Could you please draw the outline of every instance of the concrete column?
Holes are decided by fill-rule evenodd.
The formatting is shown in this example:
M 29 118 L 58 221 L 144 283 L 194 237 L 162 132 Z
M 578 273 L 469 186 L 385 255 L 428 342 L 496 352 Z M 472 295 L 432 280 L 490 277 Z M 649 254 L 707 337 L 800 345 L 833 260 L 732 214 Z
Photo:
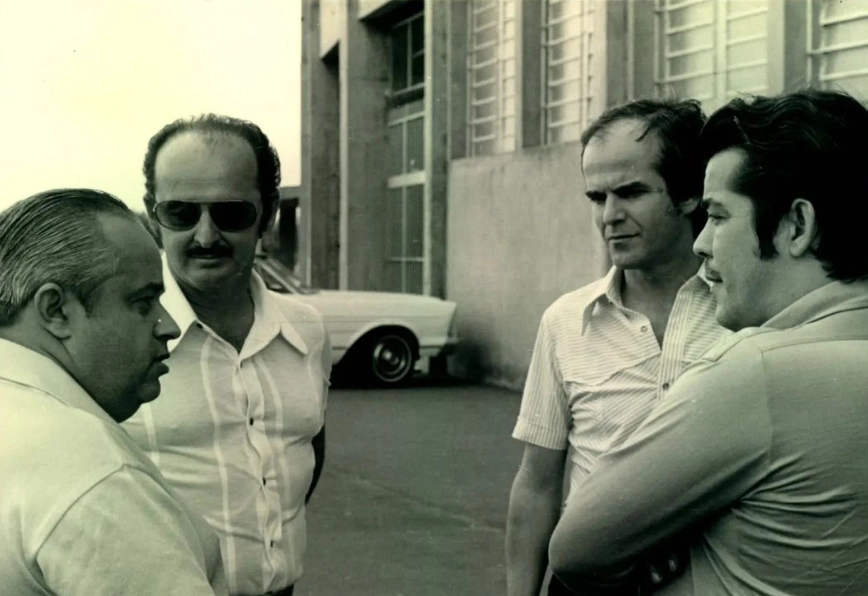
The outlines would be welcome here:
M 448 23 L 448 78 L 450 83 L 449 100 L 449 141 L 448 159 L 459 159 L 468 156 L 467 114 L 468 104 L 467 70 L 468 19 L 469 0 L 454 0 L 445 3 L 449 12 Z
M 661 49 L 655 43 L 655 4 L 653 0 L 626 0 L 627 22 L 629 30 L 627 36 L 630 46 L 627 59 L 630 70 L 626 92 L 628 100 L 644 98 L 651 98 L 656 95 L 655 82 L 657 61 L 655 57 L 662 59 Z
M 633 46 L 635 39 L 628 20 L 628 0 L 609 0 L 602 4 L 600 12 L 602 19 L 597 21 L 604 36 L 602 40 L 598 40 L 594 45 L 594 51 L 601 52 L 602 62 L 603 97 L 601 103 L 601 112 L 611 107 L 625 103 L 628 99 L 633 74 L 629 68 L 630 62 L 629 53 Z
M 538 0 L 518 0 L 517 7 L 516 36 L 516 83 L 518 87 L 516 91 L 517 137 L 517 148 L 540 146 L 543 142 L 542 122 L 543 124 L 542 103 L 543 92 L 542 59 L 542 3 Z
M 450 111 L 450 55 L 449 51 L 450 39 L 451 3 L 434 0 L 426 0 L 424 10 L 425 52 L 425 65 L 426 85 L 424 102 L 426 115 L 424 136 L 426 181 L 424 199 L 426 220 L 424 243 L 427 267 L 423 276 L 423 293 L 444 298 L 445 292 L 447 193 L 449 153 Z
M 769 93 L 779 93 L 799 89 L 807 84 L 809 67 L 806 41 L 810 25 L 805 0 L 770 0 L 768 17 L 768 59 Z M 815 80 L 818 73 L 818 61 L 814 60 L 809 66 L 813 69 L 811 80 Z M 814 2 L 812 6 L 814 10 L 815 23 L 820 9 L 820 2 Z
M 339 147 L 340 141 L 337 68 L 333 58 L 329 61 L 322 61 L 320 49 L 320 0 L 305 0 L 302 9 L 302 104 L 301 108 L 302 148 L 302 183 L 300 196 L 301 216 L 299 223 L 298 260 L 303 280 L 315 287 L 338 288 L 340 181 Z
M 340 257 L 340 289 L 377 290 L 383 287 L 385 256 L 385 233 L 384 220 L 387 175 L 386 96 L 389 79 L 389 59 L 387 39 L 383 33 L 358 20 L 358 0 L 347 0 L 339 48 L 340 114 Z

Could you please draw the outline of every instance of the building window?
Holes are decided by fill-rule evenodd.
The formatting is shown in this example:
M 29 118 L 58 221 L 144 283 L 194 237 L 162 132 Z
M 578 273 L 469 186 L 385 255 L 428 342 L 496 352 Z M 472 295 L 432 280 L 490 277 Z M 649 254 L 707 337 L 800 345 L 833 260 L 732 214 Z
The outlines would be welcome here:
M 844 1 L 813 0 L 807 4 L 810 22 L 809 35 L 809 46 L 811 50 L 811 80 L 823 88 L 845 91 L 864 103 L 868 103 L 868 0 L 850 0 Z
M 511 151 L 515 149 L 516 111 L 516 0 L 472 0 L 469 5 L 468 82 L 469 87 L 468 124 L 469 144 L 471 155 L 480 155 Z
M 393 100 L 399 100 L 406 96 L 411 100 L 424 89 L 424 58 L 425 54 L 423 13 L 420 12 L 392 27 L 390 34 L 391 66 L 391 91 Z
M 593 53 L 591 44 L 594 25 L 594 0 L 546 0 L 542 3 L 543 11 L 543 36 L 542 40 L 544 85 L 543 109 L 545 137 L 547 143 L 556 143 L 578 139 L 583 129 L 596 114 L 591 90 Z
M 425 114 L 424 109 L 425 71 L 424 14 L 420 12 L 393 26 L 390 32 L 391 62 L 391 79 L 387 123 L 388 149 L 388 172 L 385 216 L 386 245 L 384 285 L 387 291 L 423 294 L 425 265 L 424 236 L 425 217 L 424 196 L 426 177 L 424 158 L 424 140 Z
M 768 0 L 657 0 L 657 18 L 655 32 L 658 48 L 656 81 L 659 93 L 664 96 L 699 99 L 706 111 L 713 111 L 735 96 L 742 94 L 762 94 L 768 92 Z
M 387 258 L 385 268 L 385 289 L 389 291 L 419 294 L 424 293 L 424 184 L 390 186 L 388 190 L 386 212 L 385 211 L 387 236 L 386 241 Z

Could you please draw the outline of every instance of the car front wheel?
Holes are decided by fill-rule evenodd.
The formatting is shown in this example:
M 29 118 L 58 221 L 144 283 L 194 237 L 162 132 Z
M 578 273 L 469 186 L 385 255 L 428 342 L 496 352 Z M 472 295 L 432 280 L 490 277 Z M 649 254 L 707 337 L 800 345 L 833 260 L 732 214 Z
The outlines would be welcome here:
M 370 343 L 369 357 L 370 373 L 374 380 L 383 385 L 396 385 L 408 380 L 413 370 L 415 360 L 413 347 L 408 338 L 401 334 L 389 332 L 378 336 Z

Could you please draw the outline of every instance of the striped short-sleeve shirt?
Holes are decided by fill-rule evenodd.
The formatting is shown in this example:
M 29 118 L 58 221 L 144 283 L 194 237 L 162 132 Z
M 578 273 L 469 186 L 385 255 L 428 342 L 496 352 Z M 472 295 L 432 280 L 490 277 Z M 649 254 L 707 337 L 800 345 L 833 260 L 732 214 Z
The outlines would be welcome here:
M 714 343 L 728 332 L 717 324 L 714 317 L 715 305 L 708 286 L 698 274 L 686 281 L 678 292 L 669 317 L 662 346 L 658 343 L 648 317 L 623 306 L 620 294 L 621 271 L 612 267 L 607 276 L 560 298 L 546 310 L 542 318 L 525 386 L 519 417 L 512 436 L 527 443 L 555 450 L 569 450 L 568 470 L 571 491 L 587 476 L 600 455 L 623 442 L 641 423 L 660 400 L 664 399 L 671 385 L 687 365 L 693 363 Z
M 218 535 L 231 595 L 258 595 L 293 585 L 301 575 L 306 544 L 305 497 L 312 480 L 315 460 L 311 439 L 323 428 L 331 360 L 330 345 L 321 317 L 312 307 L 268 290 L 254 271 L 250 286 L 255 320 L 240 352 L 200 321 L 167 269 L 163 271 L 167 291 L 162 302 L 184 332 L 179 340 L 171 342 L 170 372 L 161 379 L 162 391 L 158 399 L 142 406 L 124 425 L 130 435 L 151 458 L 173 488 L 206 518 Z

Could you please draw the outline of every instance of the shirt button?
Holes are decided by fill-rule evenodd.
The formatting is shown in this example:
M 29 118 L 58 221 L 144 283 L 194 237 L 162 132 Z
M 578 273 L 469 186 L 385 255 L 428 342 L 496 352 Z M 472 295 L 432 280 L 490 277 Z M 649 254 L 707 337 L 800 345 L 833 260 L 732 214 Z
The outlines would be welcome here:
M 270 546 L 273 547 L 275 546 L 275 544 L 274 540 L 271 540 L 270 542 Z
M 249 425 L 252 426 L 254 425 L 254 420 L 251 416 L 251 418 L 249 418 Z
M 640 329 L 642 333 L 643 332 L 647 332 L 648 331 L 648 327 L 643 325 Z
M 262 485 L 265 486 L 266 484 L 266 479 L 264 478 L 262 478 Z
M 668 390 L 670 386 L 670 383 L 668 382 L 664 382 L 662 385 L 663 390 Z

